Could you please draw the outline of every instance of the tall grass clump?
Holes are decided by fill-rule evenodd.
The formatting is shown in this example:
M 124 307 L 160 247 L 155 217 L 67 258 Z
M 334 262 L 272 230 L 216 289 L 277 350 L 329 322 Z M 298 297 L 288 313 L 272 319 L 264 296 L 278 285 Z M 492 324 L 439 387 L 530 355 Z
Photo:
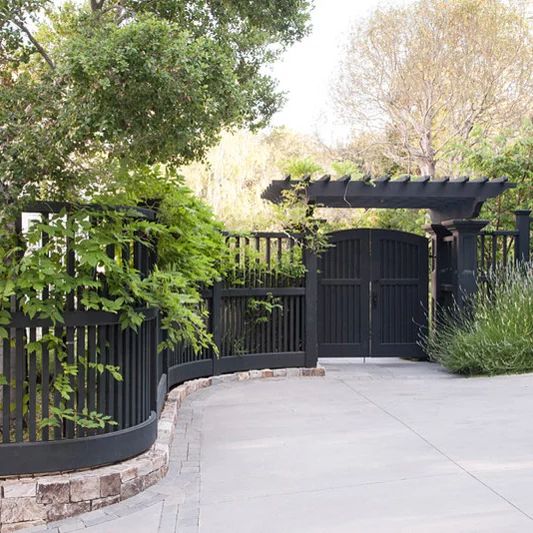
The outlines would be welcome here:
M 442 313 L 433 332 L 424 339 L 425 348 L 430 358 L 439 362 L 452 372 L 464 375 L 489 375 L 528 372 L 533 371 L 533 264 L 531 264 L 491 274 L 472 299 L 464 308 L 460 309 L 455 305 L 452 309 Z

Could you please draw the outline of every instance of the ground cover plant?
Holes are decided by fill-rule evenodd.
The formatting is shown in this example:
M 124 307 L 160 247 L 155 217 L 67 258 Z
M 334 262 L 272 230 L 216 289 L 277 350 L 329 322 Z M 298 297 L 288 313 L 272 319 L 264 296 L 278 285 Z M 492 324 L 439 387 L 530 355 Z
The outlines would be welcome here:
M 425 341 L 427 352 L 433 360 L 438 361 L 450 371 L 464 375 L 489 375 L 528 372 L 533 371 L 533 265 L 531 264 L 489 274 L 487 281 L 467 305 L 460 309 L 456 307 L 443 313 L 438 320 L 433 332 Z

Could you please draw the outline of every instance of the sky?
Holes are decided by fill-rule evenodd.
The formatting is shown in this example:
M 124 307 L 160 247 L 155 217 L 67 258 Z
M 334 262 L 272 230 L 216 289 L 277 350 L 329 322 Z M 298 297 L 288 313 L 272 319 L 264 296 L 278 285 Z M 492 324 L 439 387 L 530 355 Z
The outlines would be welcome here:
M 377 0 L 315 0 L 315 7 L 312 13 L 312 30 L 310 34 L 287 51 L 282 59 L 273 66 L 271 73 L 278 80 L 280 89 L 286 93 L 287 103 L 273 118 L 272 125 L 277 126 L 285 125 L 291 129 L 302 133 L 317 134 L 328 144 L 333 144 L 346 138 L 350 128 L 335 118 L 330 99 L 330 85 L 337 72 L 343 45 L 346 41 L 350 29 L 353 24 L 366 18 L 377 7 L 408 4 L 413 0 L 393 0 L 389 1 Z

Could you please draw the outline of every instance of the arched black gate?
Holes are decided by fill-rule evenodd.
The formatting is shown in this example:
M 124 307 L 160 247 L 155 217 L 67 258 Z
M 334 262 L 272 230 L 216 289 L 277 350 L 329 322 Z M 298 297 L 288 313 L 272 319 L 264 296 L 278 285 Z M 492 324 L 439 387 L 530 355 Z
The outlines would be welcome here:
M 374 229 L 358 229 L 335 232 L 330 235 L 330 242 L 334 245 L 319 258 L 318 269 L 318 357 L 393 356 L 426 357 L 418 343 L 420 330 L 427 327 L 428 289 L 428 241 L 424 237 L 399 231 Z

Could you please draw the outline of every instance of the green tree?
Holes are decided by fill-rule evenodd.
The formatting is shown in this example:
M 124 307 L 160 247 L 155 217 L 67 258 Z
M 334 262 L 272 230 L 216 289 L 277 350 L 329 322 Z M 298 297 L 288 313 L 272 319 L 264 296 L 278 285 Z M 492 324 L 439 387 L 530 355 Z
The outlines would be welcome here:
M 281 101 L 274 82 L 262 69 L 286 47 L 306 33 L 310 0 L 87 0 L 82 4 L 65 3 L 59 6 L 48 0 L 0 0 L 0 325 L 8 325 L 14 297 L 19 298 L 24 313 L 61 323 L 66 298 L 81 291 L 84 308 L 120 313 L 122 326 L 138 326 L 143 317 L 136 312 L 137 306 L 159 307 L 162 327 L 168 331 L 168 344 L 184 341 L 196 349 L 211 342 L 205 327 L 206 316 L 199 289 L 221 275 L 225 256 L 225 242 L 210 210 L 189 191 L 175 173 L 176 166 L 200 159 L 217 140 L 221 129 L 239 126 L 258 128 L 266 123 Z M 78 206 L 65 225 L 63 213 L 47 222 L 32 223 L 28 231 L 15 236 L 12 216 L 24 201 L 36 198 L 132 205 L 156 197 L 160 206 L 157 222 L 127 217 L 123 210 L 90 211 Z M 123 263 L 105 253 L 109 246 L 147 240 L 150 245 L 157 241 L 158 265 L 145 279 L 130 260 Z M 61 250 L 66 238 L 72 239 L 77 276 L 70 276 L 54 246 Z M 72 391 L 63 377 L 70 369 L 64 360 L 63 371 L 54 375 L 54 386 L 67 401 Z M 38 341 L 63 347 L 63 338 L 52 335 Z M 92 280 L 91 271 L 105 272 L 105 279 Z M 72 416 L 64 406 L 55 416 L 62 418 Z M 40 240 L 39 230 L 51 237 L 46 245 Z M 100 296 L 104 282 L 110 298 Z M 0 327 L 0 339 L 8 333 Z M 45 286 L 49 297 L 41 297 Z M 0 345 L 0 368 L 3 354 Z
M 489 220 L 496 229 L 511 228 L 513 224 L 513 209 L 533 209 L 533 123 L 527 119 L 519 130 L 505 130 L 491 137 L 486 136 L 482 128 L 475 127 L 470 143 L 457 143 L 447 155 L 451 158 L 460 161 L 459 167 L 462 172 L 476 176 L 485 176 L 489 178 L 505 176 L 518 186 L 498 197 L 495 201 L 486 203 L 481 214 L 482 218 Z
M 282 50 L 306 33 L 310 0 L 259 1 L 229 0 L 222 2 L 211 0 L 91 0 L 81 5 L 68 4 L 58 7 L 44 0 L 6 0 L 0 9 L 0 25 L 2 72 L 0 76 L 0 172 L 4 200 L 9 203 L 23 194 L 71 198 L 102 188 L 112 175 L 144 165 L 158 163 L 175 166 L 201 158 L 208 147 L 216 143 L 221 128 L 237 126 L 262 127 L 282 101 L 273 81 L 261 67 L 275 59 Z
M 433 176 L 439 171 L 444 172 L 442 154 L 457 140 L 468 141 L 474 125 L 483 126 L 486 132 L 517 125 L 531 108 L 533 51 L 531 29 L 524 6 L 515 1 L 489 0 L 418 0 L 405 6 L 378 9 L 365 21 L 354 29 L 348 40 L 337 81 L 334 85 L 334 95 L 340 115 L 358 128 L 364 123 L 372 131 L 381 132 L 380 147 L 383 155 L 402 166 L 418 168 L 421 174 Z

